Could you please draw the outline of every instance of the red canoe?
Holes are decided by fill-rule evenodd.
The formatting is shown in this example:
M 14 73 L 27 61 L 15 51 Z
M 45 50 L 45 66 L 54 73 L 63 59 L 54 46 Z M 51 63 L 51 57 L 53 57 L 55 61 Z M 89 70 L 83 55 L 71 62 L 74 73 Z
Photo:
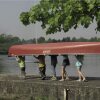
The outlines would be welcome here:
M 18 45 L 14 45 L 9 48 L 9 52 L 8 50 L 10 56 L 17 55 L 43 55 L 56 54 L 60 54 L 58 55 L 63 54 L 100 54 L 100 42 L 62 42 L 58 43 L 51 43 L 35 44 L 28 44 Z

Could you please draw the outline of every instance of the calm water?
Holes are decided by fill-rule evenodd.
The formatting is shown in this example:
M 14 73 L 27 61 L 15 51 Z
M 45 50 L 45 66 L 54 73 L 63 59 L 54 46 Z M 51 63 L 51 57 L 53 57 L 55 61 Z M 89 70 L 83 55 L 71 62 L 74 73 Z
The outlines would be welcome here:
M 84 62 L 84 66 L 83 64 L 82 71 L 84 72 L 85 76 L 92 77 L 100 77 L 100 55 L 85 55 Z M 20 72 L 20 68 L 19 70 L 18 64 L 15 59 L 14 57 L 9 57 L 6 55 L 0 55 L 0 73 L 3 74 L 14 74 L 18 75 Z M 37 64 L 34 63 L 34 62 L 36 59 L 31 56 L 26 56 L 26 71 L 28 75 L 38 75 L 38 69 Z M 70 62 L 71 64 L 70 66 L 66 68 L 67 71 L 70 76 L 77 76 L 77 74 L 75 64 L 76 60 L 74 56 L 75 55 L 69 55 Z M 50 65 L 50 57 L 48 56 L 46 56 L 46 63 L 47 67 L 46 74 L 48 75 L 52 75 L 52 69 Z M 59 62 L 56 68 L 57 74 L 58 76 L 62 75 L 60 74 L 61 70 L 62 56 L 58 56 L 58 62 Z

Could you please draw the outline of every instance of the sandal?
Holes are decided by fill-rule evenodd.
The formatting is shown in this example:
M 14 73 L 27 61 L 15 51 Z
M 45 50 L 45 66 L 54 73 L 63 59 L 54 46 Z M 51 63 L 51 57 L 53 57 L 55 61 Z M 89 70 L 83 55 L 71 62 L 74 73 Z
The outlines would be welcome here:
M 85 82 L 89 82 L 85 79 L 81 81 Z

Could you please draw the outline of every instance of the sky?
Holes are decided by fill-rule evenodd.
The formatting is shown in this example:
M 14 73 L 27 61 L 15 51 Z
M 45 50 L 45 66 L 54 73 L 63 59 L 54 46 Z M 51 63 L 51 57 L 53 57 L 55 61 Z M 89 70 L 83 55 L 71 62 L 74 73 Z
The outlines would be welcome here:
M 29 26 L 24 26 L 20 21 L 19 17 L 21 12 L 24 12 L 29 11 L 29 10 L 33 5 L 38 4 L 36 3 L 40 1 L 38 0 L 0 0 L 0 34 L 4 33 L 8 35 L 11 35 L 20 37 L 22 39 L 27 39 L 25 40 L 36 38 L 38 38 L 42 36 L 46 38 L 44 39 L 52 38 L 53 40 L 53 38 L 57 39 L 61 39 L 65 37 L 78 37 L 76 38 L 82 37 L 87 38 L 96 37 L 100 37 L 100 32 L 97 33 L 97 35 L 95 31 L 96 25 L 95 21 L 93 24 L 92 23 L 88 29 L 86 29 L 80 26 L 80 27 L 75 30 L 74 29 L 70 29 L 69 31 L 65 33 L 62 31 L 63 32 L 58 32 L 54 34 L 48 35 L 46 35 L 46 30 L 43 30 L 41 27 L 41 23 L 37 22 L 39 23 L 28 25 Z

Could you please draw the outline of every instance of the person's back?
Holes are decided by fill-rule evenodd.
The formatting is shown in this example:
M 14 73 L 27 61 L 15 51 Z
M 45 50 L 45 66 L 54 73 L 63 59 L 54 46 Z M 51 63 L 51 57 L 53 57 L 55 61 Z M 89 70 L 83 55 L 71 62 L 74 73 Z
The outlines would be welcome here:
M 51 65 L 54 65 L 58 63 L 57 59 L 57 55 L 50 55 L 51 57 Z
M 39 67 L 44 67 L 45 65 L 45 56 L 44 55 L 40 55 L 36 58 L 39 60 Z
M 62 55 L 63 57 L 63 66 L 65 66 L 70 65 L 70 61 L 69 60 L 68 55 Z
M 25 67 L 25 57 L 23 56 L 24 57 L 20 56 L 18 57 L 18 61 L 20 68 Z
M 83 64 L 84 56 L 85 55 L 76 55 L 76 59 L 82 64 Z

